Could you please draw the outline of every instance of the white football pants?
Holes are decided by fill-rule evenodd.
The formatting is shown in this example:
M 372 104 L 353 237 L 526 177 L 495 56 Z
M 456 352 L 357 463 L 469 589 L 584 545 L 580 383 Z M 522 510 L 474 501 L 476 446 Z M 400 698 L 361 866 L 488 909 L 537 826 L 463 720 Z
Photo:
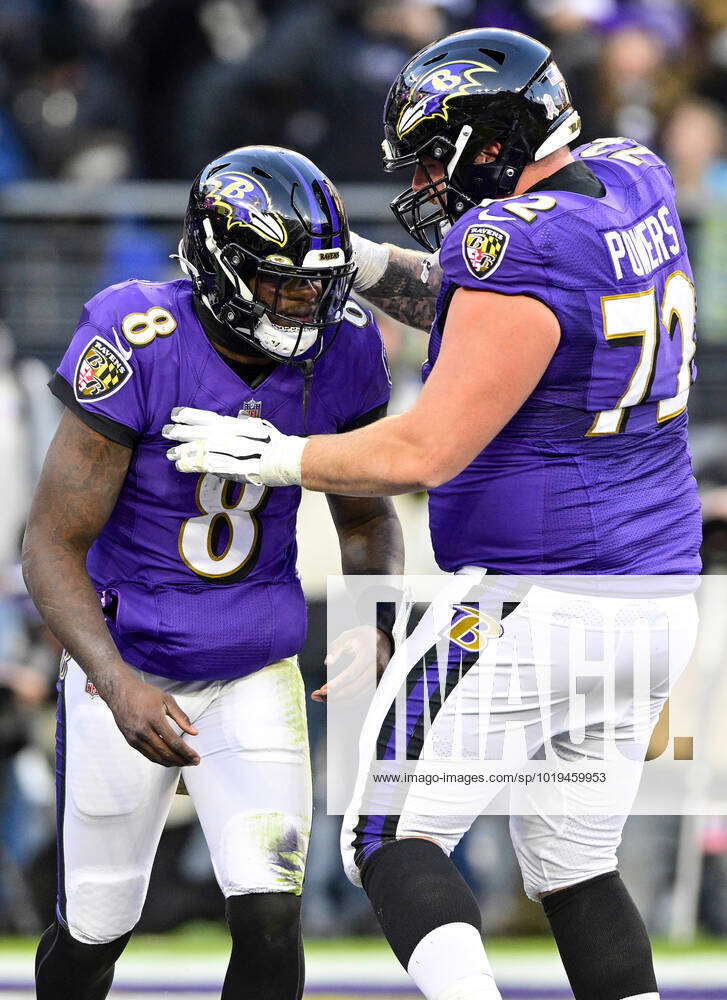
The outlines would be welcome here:
M 57 742 L 58 879 L 58 916 L 76 940 L 90 944 L 106 943 L 133 929 L 140 916 L 158 843 L 182 773 L 209 847 L 216 878 L 225 896 L 278 891 L 301 894 L 312 813 L 311 780 L 303 682 L 295 658 L 288 658 L 233 681 L 183 683 L 139 673 L 144 680 L 172 694 L 200 734 L 183 738 L 201 755 L 198 767 L 169 768 L 150 762 L 124 740 L 105 701 L 88 690 L 86 675 L 72 659 L 66 659 L 59 684 L 59 720 Z
M 386 760 L 396 741 L 395 730 L 404 728 L 407 759 L 423 764 L 448 760 L 501 760 L 503 774 L 516 774 L 524 761 L 540 758 L 547 743 L 566 762 L 623 755 L 629 762 L 626 780 L 610 790 L 605 784 L 580 782 L 530 786 L 510 784 L 510 831 L 528 896 L 532 899 L 615 869 L 623 825 L 636 795 L 650 737 L 670 689 L 691 657 L 697 634 L 697 606 L 692 594 L 649 598 L 572 594 L 536 585 L 502 623 L 503 635 L 468 653 L 450 641 L 445 684 L 439 666 L 420 659 L 439 633 L 435 627 L 406 656 L 402 645 L 386 670 L 369 709 L 360 744 L 360 767 L 356 790 L 343 821 L 340 849 L 348 879 L 360 886 L 359 866 L 384 843 L 414 836 L 429 838 L 449 854 L 473 822 L 503 788 L 503 784 L 415 783 L 395 786 L 383 784 L 365 786 L 371 759 Z M 637 697 L 634 682 L 634 648 L 649 648 L 645 685 Z M 406 688 L 406 717 L 393 711 L 398 692 Z M 590 667 L 574 681 L 573 653 Z M 604 727 L 613 729 L 614 741 L 608 746 L 604 741 Z M 483 690 L 488 711 L 483 718 Z M 602 693 L 609 686 L 611 699 Z

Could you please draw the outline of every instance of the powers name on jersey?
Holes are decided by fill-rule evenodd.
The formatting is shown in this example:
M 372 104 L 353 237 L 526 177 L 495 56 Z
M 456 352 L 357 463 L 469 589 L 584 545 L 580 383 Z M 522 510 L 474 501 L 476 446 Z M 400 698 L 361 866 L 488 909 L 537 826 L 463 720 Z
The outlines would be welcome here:
M 441 566 L 451 571 L 472 563 L 507 573 L 698 573 L 701 517 L 686 435 L 686 405 L 694 372 L 695 302 L 692 274 L 676 207 L 673 181 L 665 164 L 647 148 L 625 138 L 608 138 L 576 148 L 572 162 L 522 195 L 484 203 L 464 214 L 448 231 L 439 254 L 444 276 L 423 376 L 426 380 L 437 359 L 451 296 L 459 287 L 538 298 L 555 314 L 560 326 L 560 342 L 543 377 L 523 407 L 463 473 L 430 493 L 430 516 L 435 553 Z
M 668 205 L 662 204 L 655 213 L 651 214 L 629 229 L 615 230 L 603 233 L 612 260 L 615 276 L 619 281 L 626 277 L 642 277 L 652 273 L 663 264 L 679 257 L 685 252 L 685 248 L 681 245 L 675 228 L 670 221 L 671 213 Z M 626 276 L 623 269 L 628 264 Z

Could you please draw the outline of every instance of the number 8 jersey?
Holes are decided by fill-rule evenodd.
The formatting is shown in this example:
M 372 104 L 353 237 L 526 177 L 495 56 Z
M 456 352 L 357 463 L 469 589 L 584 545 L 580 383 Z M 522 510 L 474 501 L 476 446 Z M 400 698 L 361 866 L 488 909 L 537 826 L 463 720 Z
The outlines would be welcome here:
M 160 433 L 174 406 L 184 405 L 235 416 L 242 410 L 271 420 L 285 434 L 337 433 L 384 415 L 391 385 L 381 336 L 370 314 L 350 300 L 338 335 L 313 368 L 307 387 L 300 367 L 281 365 L 271 368 L 263 381 L 252 390 L 211 345 L 193 309 L 191 283 L 185 279 L 166 283 L 131 281 L 107 289 L 87 303 L 71 344 L 51 382 L 51 389 L 87 426 L 133 450 L 130 466 L 112 515 L 89 551 L 87 568 L 107 612 L 109 627 L 123 658 L 141 670 L 180 680 L 236 678 L 298 652 L 306 637 L 306 607 L 296 571 L 296 519 L 301 490 L 236 484 L 211 475 L 195 476 L 179 473 L 165 455 L 170 443 Z
M 451 297 L 459 287 L 538 298 L 556 314 L 561 330 L 560 343 L 542 379 L 522 408 L 462 474 L 430 492 L 430 522 L 437 561 L 447 571 L 474 563 L 502 573 L 547 574 L 692 574 L 700 572 L 701 515 L 687 438 L 687 396 L 693 377 L 695 303 L 692 276 L 676 207 L 673 182 L 667 167 L 655 154 L 629 139 L 603 139 L 575 150 L 572 162 L 522 195 L 490 202 L 469 211 L 448 232 L 439 255 L 444 275 L 423 376 L 425 380 L 437 359 Z

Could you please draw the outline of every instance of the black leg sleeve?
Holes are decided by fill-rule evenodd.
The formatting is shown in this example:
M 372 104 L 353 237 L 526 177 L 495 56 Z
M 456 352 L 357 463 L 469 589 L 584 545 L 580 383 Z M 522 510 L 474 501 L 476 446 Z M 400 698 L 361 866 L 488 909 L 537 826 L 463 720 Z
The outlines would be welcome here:
M 109 943 L 94 945 L 85 944 L 75 940 L 65 928 L 55 922 L 42 935 L 36 954 L 36 980 L 37 1000 L 105 1000 L 111 988 L 115 963 L 123 951 L 131 936 L 130 932 Z
M 576 1000 L 614 1000 L 658 993 L 650 943 L 644 923 L 618 872 L 613 871 L 543 897 L 543 904 Z
M 226 915 L 232 938 L 232 951 L 223 989 L 221 1000 L 238 1000 L 243 996 L 248 1000 L 300 1000 L 303 992 L 304 978 L 303 946 L 300 917 L 301 897 L 286 893 L 258 893 L 229 897 L 226 902 Z
M 411 837 L 382 846 L 367 859 L 361 870 L 362 883 L 385 935 L 395 955 L 405 969 L 414 950 L 421 940 L 434 929 L 455 922 L 470 923 L 481 933 L 481 913 L 475 897 L 452 861 L 437 845 L 424 839 Z

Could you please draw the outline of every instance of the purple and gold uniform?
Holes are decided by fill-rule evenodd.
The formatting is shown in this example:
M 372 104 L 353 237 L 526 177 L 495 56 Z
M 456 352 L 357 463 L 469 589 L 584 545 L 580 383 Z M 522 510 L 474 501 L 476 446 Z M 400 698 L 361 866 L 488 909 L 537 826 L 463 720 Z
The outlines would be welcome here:
M 676 207 L 673 181 L 665 164 L 649 150 L 627 139 L 603 139 L 576 149 L 572 162 L 522 195 L 487 203 L 464 214 L 447 234 L 439 254 L 444 276 L 423 376 L 426 380 L 438 356 L 450 298 L 458 288 L 531 296 L 543 302 L 559 319 L 560 343 L 538 386 L 509 423 L 459 476 L 430 492 L 430 528 L 438 564 L 449 571 L 473 564 L 509 574 L 696 574 L 700 568 L 701 516 L 687 439 L 687 396 L 693 376 L 695 302 L 691 271 Z
M 653 153 L 631 141 L 612 138 L 578 148 L 572 162 L 520 196 L 489 202 L 467 212 L 447 233 L 440 251 L 443 279 L 423 377 L 428 379 L 440 351 L 449 303 L 459 288 L 535 297 L 553 311 L 560 325 L 560 342 L 540 382 L 515 416 L 460 475 L 430 492 L 430 529 L 438 565 L 471 580 L 476 567 L 505 575 L 698 574 L 701 516 L 687 439 L 687 395 L 693 376 L 695 300 L 691 273 L 668 168 Z M 473 630 L 469 644 L 454 637 L 459 619 L 477 619 L 484 605 L 460 605 L 451 630 L 445 669 L 440 664 L 441 646 L 435 641 L 414 665 L 402 656 L 399 677 L 391 665 L 372 705 L 380 720 L 369 760 L 395 760 L 397 725 L 401 726 L 406 760 L 442 760 L 456 732 L 464 758 L 481 755 L 480 733 L 503 734 L 509 725 L 522 725 L 529 758 L 536 756 L 553 733 L 568 761 L 581 751 L 570 745 L 569 693 L 573 621 L 600 620 L 606 649 L 629 632 L 633 604 L 627 591 L 613 601 L 624 615 L 608 625 L 609 598 L 579 590 L 578 610 L 568 603 L 568 582 L 529 586 L 525 601 L 509 601 L 506 586 L 494 580 L 484 598 L 493 602 L 492 623 L 504 636 L 485 647 Z M 509 826 L 530 898 L 615 868 L 623 818 L 632 806 L 649 737 L 674 680 L 689 659 L 697 633 L 694 599 L 678 581 L 674 596 L 660 596 L 652 624 L 652 685 L 648 709 L 637 726 L 632 663 L 620 660 L 614 715 L 621 745 L 634 744 L 635 767 L 614 815 L 600 819 L 597 847 L 588 820 L 570 813 L 598 811 L 604 795 L 593 788 L 561 804 L 567 827 L 531 802 L 515 807 Z M 384 843 L 410 836 L 428 837 L 449 853 L 495 793 L 489 785 L 460 792 L 456 786 L 408 786 L 397 801 L 388 789 L 351 802 L 340 840 L 347 874 L 358 885 L 361 865 Z M 526 698 L 509 702 L 513 664 L 531 674 L 518 682 Z M 598 704 L 592 724 L 593 746 L 603 730 L 603 706 Z M 397 721 L 395 694 L 406 684 L 406 715 Z M 482 710 L 482 691 L 492 682 L 491 707 Z M 545 701 L 537 677 L 549 676 Z
M 239 677 L 299 652 L 306 635 L 306 608 L 296 569 L 296 517 L 302 491 L 295 487 L 274 489 L 231 483 L 212 475 L 193 477 L 178 472 L 165 456 L 169 444 L 160 433 L 174 406 L 184 405 L 236 416 L 241 409 L 271 420 L 286 434 L 334 433 L 360 425 L 385 413 L 390 387 L 382 340 L 371 315 L 350 300 L 338 336 L 305 377 L 300 367 L 278 365 L 252 390 L 211 345 L 193 309 L 191 283 L 184 279 L 164 284 L 132 280 L 102 291 L 86 305 L 79 326 L 51 384 L 53 392 L 91 428 L 133 449 L 131 463 L 113 513 L 89 551 L 87 569 L 107 610 L 110 631 L 124 659 L 142 671 L 178 680 L 216 680 Z

